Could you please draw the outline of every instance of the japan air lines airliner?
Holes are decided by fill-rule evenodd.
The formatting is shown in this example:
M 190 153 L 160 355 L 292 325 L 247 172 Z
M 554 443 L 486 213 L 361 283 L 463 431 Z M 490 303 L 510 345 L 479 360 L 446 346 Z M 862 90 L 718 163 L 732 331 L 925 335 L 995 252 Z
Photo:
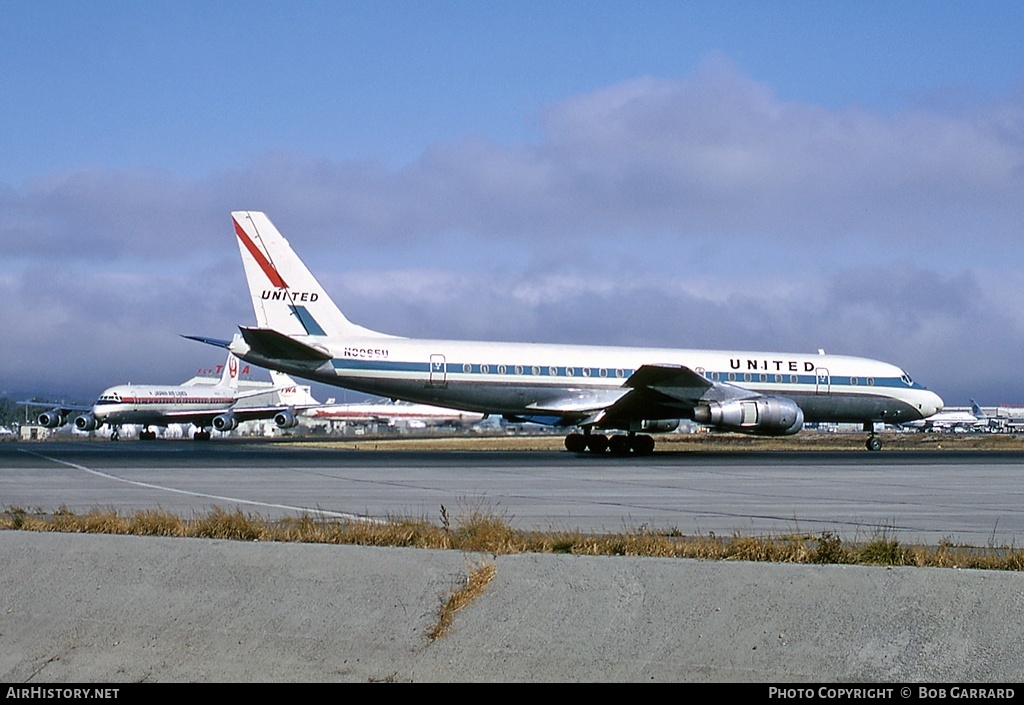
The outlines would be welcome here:
M 148 385 L 128 384 L 114 386 L 103 391 L 92 407 L 40 404 L 25 402 L 19 403 L 54 407 L 38 415 L 38 423 L 49 428 L 63 427 L 72 411 L 83 412 L 74 419 L 74 425 L 79 431 L 91 432 L 106 424 L 111 428 L 111 440 L 119 440 L 122 425 L 142 425 L 139 440 L 156 440 L 157 434 L 150 427 L 165 427 L 171 424 L 189 424 L 195 427 L 193 438 L 197 440 L 210 440 L 210 428 L 225 432 L 235 429 L 241 422 L 260 419 L 272 419 L 280 429 L 292 428 L 298 424 L 297 413 L 319 406 L 305 388 L 299 386 L 284 373 L 272 371 L 272 385 L 244 392 L 239 391 L 239 360 L 229 352 L 217 384 Z M 272 394 L 278 401 L 271 405 L 246 404 L 243 400 Z
M 943 401 L 893 364 L 864 358 L 825 354 L 618 347 L 416 339 L 388 335 L 350 322 L 263 212 L 242 211 L 231 214 L 258 325 L 242 326 L 232 341 L 188 336 L 225 347 L 247 362 L 312 380 L 376 395 L 573 429 L 564 441 L 571 452 L 650 454 L 654 449 L 651 431 L 670 430 L 683 418 L 721 430 L 770 436 L 797 434 L 806 422 L 862 422 L 871 451 L 882 447 L 874 429 L 877 422 L 898 423 L 926 418 L 942 409 Z

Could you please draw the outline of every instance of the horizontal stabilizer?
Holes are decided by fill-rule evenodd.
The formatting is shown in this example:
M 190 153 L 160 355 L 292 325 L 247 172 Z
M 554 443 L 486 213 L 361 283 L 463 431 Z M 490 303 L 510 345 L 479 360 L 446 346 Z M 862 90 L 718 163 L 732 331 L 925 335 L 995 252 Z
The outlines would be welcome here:
M 231 342 L 232 341 L 200 336 L 196 336 L 181 334 L 181 337 L 217 347 L 228 348 Z
M 240 327 L 241 334 L 253 353 L 269 359 L 274 359 L 304 361 L 325 361 L 331 359 L 331 355 L 327 352 L 295 340 L 273 329 Z

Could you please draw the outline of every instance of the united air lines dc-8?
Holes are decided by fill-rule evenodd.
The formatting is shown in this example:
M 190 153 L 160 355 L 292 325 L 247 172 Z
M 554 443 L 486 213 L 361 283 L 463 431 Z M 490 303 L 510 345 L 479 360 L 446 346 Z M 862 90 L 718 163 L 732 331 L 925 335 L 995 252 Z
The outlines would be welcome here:
M 381 333 L 349 322 L 264 213 L 243 211 L 231 213 L 258 325 L 242 327 L 231 341 L 194 337 L 203 342 L 224 346 L 249 363 L 365 393 L 506 417 L 510 420 L 579 428 L 566 436 L 565 447 L 572 452 L 650 453 L 655 445 L 651 436 L 638 432 L 671 430 L 683 418 L 722 430 L 772 436 L 796 434 L 806 422 L 859 422 L 868 433 L 867 447 L 873 451 L 882 447 L 874 431 L 876 422 L 897 423 L 929 417 L 942 409 L 943 401 L 894 365 L 870 359 L 824 354 L 668 349 L 411 339 Z M 602 430 L 622 431 L 609 438 Z

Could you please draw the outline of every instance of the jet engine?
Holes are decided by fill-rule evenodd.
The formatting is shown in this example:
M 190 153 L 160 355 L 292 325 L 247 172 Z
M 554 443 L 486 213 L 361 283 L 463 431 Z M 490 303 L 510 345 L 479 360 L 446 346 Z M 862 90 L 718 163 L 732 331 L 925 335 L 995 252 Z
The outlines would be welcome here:
M 793 435 L 801 430 L 804 419 L 802 409 L 790 398 L 765 396 L 756 398 L 706 404 L 697 406 L 694 411 L 694 420 L 700 423 L 712 425 L 726 430 L 763 435 Z
M 292 428 L 298 425 L 298 419 L 291 409 L 286 409 L 277 413 L 274 417 L 274 422 L 279 428 L 283 429 Z
M 78 430 L 83 431 L 93 431 L 100 425 L 92 412 L 88 412 L 80 415 L 75 419 L 75 425 Z
M 37 422 L 38 424 L 47 428 L 55 428 L 63 425 L 66 421 L 66 415 L 62 414 L 60 408 L 55 408 L 42 413 L 37 418 Z
M 224 432 L 234 430 L 238 425 L 238 419 L 232 414 L 229 412 L 227 413 L 221 414 L 213 418 L 212 423 L 213 427 L 218 431 Z

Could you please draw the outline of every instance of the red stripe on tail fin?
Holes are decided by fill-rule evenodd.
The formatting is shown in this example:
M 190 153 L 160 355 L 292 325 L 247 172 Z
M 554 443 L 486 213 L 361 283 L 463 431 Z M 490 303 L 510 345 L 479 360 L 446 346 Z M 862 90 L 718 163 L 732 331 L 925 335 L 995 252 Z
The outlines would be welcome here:
M 288 286 L 271 262 L 266 257 L 263 253 L 248 236 L 238 222 L 233 218 L 236 234 L 259 265 L 272 284 L 276 287 L 281 288 L 288 288 Z

